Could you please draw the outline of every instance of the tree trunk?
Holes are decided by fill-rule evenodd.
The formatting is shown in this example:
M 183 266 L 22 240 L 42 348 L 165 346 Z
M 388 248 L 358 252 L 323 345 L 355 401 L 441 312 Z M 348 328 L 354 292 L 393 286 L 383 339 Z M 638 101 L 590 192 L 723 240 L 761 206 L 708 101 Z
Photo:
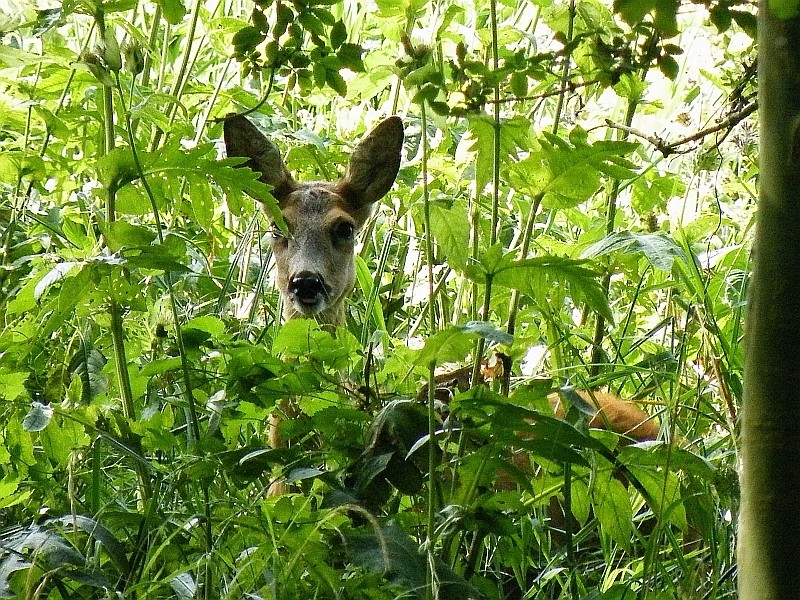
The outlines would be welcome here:
M 769 11 L 779 3 L 772 0 L 761 0 L 759 24 L 760 191 L 747 329 L 746 371 L 742 417 L 742 496 L 738 552 L 740 600 L 784 600 L 800 598 L 800 388 L 800 18 L 780 19 Z

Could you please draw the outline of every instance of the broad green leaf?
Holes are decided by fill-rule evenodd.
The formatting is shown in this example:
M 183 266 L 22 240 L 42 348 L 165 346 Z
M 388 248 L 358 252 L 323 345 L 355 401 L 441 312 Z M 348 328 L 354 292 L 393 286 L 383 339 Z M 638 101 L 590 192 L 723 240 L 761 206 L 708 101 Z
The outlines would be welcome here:
M 652 15 L 655 26 L 666 39 L 678 35 L 677 14 L 679 4 L 678 0 L 614 0 L 614 11 L 620 14 L 629 25 L 634 26 L 642 22 L 648 14 Z
M 428 569 L 427 553 L 421 551 L 417 542 L 407 535 L 403 529 L 392 521 L 377 530 L 369 529 L 367 533 L 351 534 L 346 537 L 347 554 L 353 562 L 368 570 L 386 577 L 391 584 L 413 592 L 416 596 L 427 587 L 426 573 Z M 450 569 L 441 559 L 433 558 L 434 564 L 436 585 L 437 583 L 436 597 L 442 600 L 463 600 L 467 598 L 477 598 L 483 596 L 474 587 Z
M 686 512 L 682 502 L 680 491 L 680 483 L 676 474 L 672 471 L 659 468 L 641 467 L 632 464 L 627 467 L 646 492 L 648 497 L 646 499 L 655 515 L 660 519 L 673 524 L 684 532 L 687 528 Z
M 142 368 L 140 372 L 142 376 L 149 377 L 162 374 L 180 369 L 182 363 L 180 357 L 173 357 L 171 358 L 160 359 L 149 362 Z
M 311 319 L 293 319 L 282 325 L 273 343 L 273 352 L 291 357 L 303 357 L 313 359 L 329 365 L 335 369 L 348 368 L 360 345 L 353 335 L 343 328 L 339 328 L 335 337 L 329 332 L 322 329 L 319 323 Z
M 508 345 L 513 344 L 513 336 L 489 323 L 481 321 L 469 321 L 463 326 L 463 331 L 467 333 L 473 333 L 493 343 Z
M 4 370 L 0 370 L 0 397 L 9 402 L 21 398 L 27 397 L 27 389 L 25 385 L 30 373 L 25 372 L 8 372 Z
M 53 409 L 48 405 L 41 404 L 40 402 L 33 402 L 30 409 L 23 420 L 23 427 L 25 431 L 34 432 L 42 431 L 50 422 L 53 416 Z
M 233 45 L 237 52 L 244 54 L 251 52 L 261 43 L 267 38 L 261 31 L 250 25 L 239 30 L 233 37 Z
M 595 478 L 592 492 L 594 513 L 600 522 L 602 528 L 618 545 L 627 550 L 630 548 L 630 541 L 633 524 L 633 512 L 627 489 L 620 481 L 606 474 Z
M 472 142 L 470 149 L 475 155 L 475 189 L 481 194 L 491 180 L 494 166 L 495 140 L 495 126 L 493 120 L 487 115 L 470 118 L 468 134 Z M 518 159 L 517 154 L 519 150 L 526 150 L 529 144 L 528 139 L 530 128 L 530 122 L 522 116 L 516 116 L 500 124 L 500 157 L 501 163 L 510 162 L 515 163 Z
M 331 45 L 334 50 L 338 49 L 347 39 L 347 33 L 345 25 L 342 20 L 338 20 L 331 29 L 330 36 Z
M 459 202 L 449 209 L 437 202 L 431 202 L 430 207 L 430 218 L 431 228 L 436 243 L 441 247 L 450 266 L 459 269 L 463 270 L 468 261 L 469 251 L 470 228 L 466 206 Z
M 47 61 L 45 57 L 32 53 L 4 44 L 0 44 L 0 63 L 2 63 L 7 67 L 16 68 L 28 65 L 38 64 Z
M 576 128 L 571 132 L 568 141 L 546 132 L 540 140 L 541 149 L 531 153 L 529 157 L 514 164 L 509 168 L 509 178 L 514 186 L 534 196 L 540 194 L 544 196 L 543 205 L 547 207 L 564 208 L 573 207 L 591 198 L 603 183 L 605 178 L 622 179 L 631 179 L 636 175 L 635 166 L 625 157 L 634 151 L 639 145 L 629 142 L 599 141 L 589 145 L 586 140 L 586 132 Z
M 49 287 L 67 277 L 69 274 L 79 263 L 75 262 L 64 262 L 56 264 L 44 277 L 42 277 L 34 288 L 34 299 L 39 300 L 46 293 Z
M 546 299 L 552 295 L 553 285 L 564 285 L 563 295 L 571 295 L 576 301 L 585 301 L 590 308 L 610 321 L 614 320 L 599 278 L 599 274 L 585 266 L 586 261 L 550 256 L 545 256 L 513 261 L 510 254 L 498 257 L 487 252 L 479 265 L 485 269 L 484 274 L 489 274 L 494 284 L 518 290 L 535 298 Z M 471 266 L 465 272 L 469 278 L 481 282 L 481 270 Z
M 653 267 L 666 272 L 670 272 L 676 257 L 686 263 L 687 259 L 681 247 L 669 238 L 661 234 L 637 234 L 624 231 L 610 234 L 586 249 L 582 254 L 583 258 L 595 258 L 617 252 L 634 253 L 642 253 Z
M 191 200 L 191 209 L 197 224 L 204 229 L 210 229 L 212 225 L 214 214 L 214 200 L 209 182 L 208 177 L 198 173 L 187 174 L 186 179 L 189 189 L 189 196 Z
M 347 85 L 344 79 L 338 71 L 339 70 L 326 69 L 325 76 L 325 81 L 329 87 L 330 87 L 342 97 L 346 97 L 347 93 Z
M 437 364 L 448 362 L 456 362 L 464 359 L 470 353 L 475 335 L 466 332 L 463 328 L 454 326 L 436 333 L 427 339 L 423 348 L 418 352 L 414 361 L 415 365 L 425 366 L 433 362 Z
M 213 336 L 220 336 L 224 334 L 226 329 L 225 325 L 218 317 L 211 315 L 205 315 L 193 318 L 186 323 L 183 327 L 187 329 L 191 328 L 205 332 Z
M 115 221 L 106 224 L 107 228 L 104 234 L 109 247 L 114 253 L 125 247 L 150 246 L 157 237 L 157 233 L 147 226 L 134 225 L 125 221 Z
M 120 187 L 137 179 L 139 175 L 132 151 L 129 147 L 120 147 L 112 150 L 97 160 L 98 177 L 103 186 L 111 193 L 116 192 Z

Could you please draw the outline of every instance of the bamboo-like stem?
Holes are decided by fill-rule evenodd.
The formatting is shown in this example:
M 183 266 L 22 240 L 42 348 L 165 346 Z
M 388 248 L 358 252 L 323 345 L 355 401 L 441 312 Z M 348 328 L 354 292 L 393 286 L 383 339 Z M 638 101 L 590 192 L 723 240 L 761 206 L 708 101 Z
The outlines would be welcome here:
M 499 81 L 494 84 L 493 123 L 493 158 L 491 220 L 489 245 L 494 246 L 498 242 L 499 219 L 500 191 L 501 141 L 500 87 Z M 499 70 L 499 50 L 496 0 L 490 0 L 490 23 L 492 38 L 492 66 L 495 73 Z M 474 385 L 478 380 L 486 343 L 485 338 L 479 337 L 476 342 L 472 376 L 471 380 Z M 487 274 L 485 285 L 484 298 L 480 315 L 482 321 L 488 321 L 491 307 L 492 276 Z M 474 246 L 478 247 L 477 228 L 474 233 L 476 238 Z M 477 190 L 478 195 L 481 190 Z
M 427 547 L 429 558 L 428 563 L 426 597 L 432 599 L 436 597 L 435 588 L 435 570 L 433 564 L 433 550 L 435 535 L 436 500 L 437 496 L 435 478 L 437 462 L 436 448 L 435 371 L 435 359 L 428 364 L 428 391 L 427 404 L 428 426 L 428 496 L 427 519 Z M 422 173 L 424 233 L 428 283 L 428 314 L 430 331 L 434 333 L 437 329 L 435 306 L 435 291 L 433 268 L 434 261 L 430 212 L 430 198 L 428 184 L 428 166 L 427 162 L 429 150 L 427 135 L 427 116 L 425 104 L 421 103 L 422 142 Z

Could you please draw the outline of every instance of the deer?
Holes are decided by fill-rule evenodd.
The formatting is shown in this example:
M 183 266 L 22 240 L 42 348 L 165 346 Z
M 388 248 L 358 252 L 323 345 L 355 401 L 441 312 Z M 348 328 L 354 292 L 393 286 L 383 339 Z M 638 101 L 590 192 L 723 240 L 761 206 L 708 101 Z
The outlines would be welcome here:
M 243 165 L 260 174 L 259 180 L 271 186 L 286 227 L 285 231 L 272 224 L 270 242 L 276 269 L 275 282 L 282 300 L 282 319 L 312 318 L 331 331 L 346 323 L 346 302 L 355 284 L 355 248 L 357 235 L 371 216 L 377 203 L 386 195 L 394 183 L 400 167 L 404 135 L 403 121 L 395 115 L 385 119 L 372 129 L 354 148 L 344 174 L 337 182 L 322 181 L 298 182 L 291 175 L 276 145 L 245 116 L 232 114 L 224 120 L 223 131 L 227 156 L 247 158 Z M 282 445 L 279 432 L 280 414 L 293 416 L 289 401 L 282 401 L 270 419 L 269 437 L 270 447 L 277 448 Z M 271 495 L 281 494 L 281 489 L 278 485 Z
M 284 321 L 295 318 L 313 318 L 332 329 L 345 323 L 346 301 L 354 286 L 355 278 L 354 252 L 357 234 L 371 216 L 376 203 L 383 198 L 393 185 L 400 167 L 404 133 L 402 121 L 398 116 L 389 117 L 380 123 L 355 146 L 344 175 L 336 182 L 317 181 L 299 182 L 292 177 L 276 146 L 246 117 L 238 115 L 226 118 L 224 125 L 224 139 L 228 157 L 248 158 L 243 165 L 260 174 L 259 180 L 270 185 L 289 231 L 283 232 L 274 224 L 271 231 L 271 245 L 276 267 L 276 284 L 283 301 L 282 316 Z

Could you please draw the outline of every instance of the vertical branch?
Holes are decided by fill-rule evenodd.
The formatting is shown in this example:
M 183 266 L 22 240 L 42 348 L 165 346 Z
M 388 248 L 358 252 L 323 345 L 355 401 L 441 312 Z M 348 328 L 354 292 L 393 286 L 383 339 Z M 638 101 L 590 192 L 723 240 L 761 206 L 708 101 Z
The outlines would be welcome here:
M 118 384 L 124 416 L 129 419 L 135 419 L 135 408 L 127 363 L 124 339 L 124 329 L 122 307 L 112 298 L 109 303 L 110 327 Z M 103 145 L 100 153 L 104 155 L 112 151 L 115 147 L 113 91 L 109 85 L 102 85 L 103 132 Z M 112 224 L 116 219 L 116 188 L 112 187 L 107 190 L 106 213 L 106 220 Z M 106 48 L 106 27 L 103 14 L 100 9 L 95 16 L 97 26 L 98 36 L 101 41 L 101 47 Z
M 489 245 L 494 246 L 498 240 L 499 222 L 501 147 L 500 81 L 495 77 L 499 70 L 499 50 L 497 16 L 497 0 L 490 0 L 490 23 L 492 38 L 492 68 L 495 75 L 494 88 L 493 115 L 493 170 L 490 236 Z M 477 383 L 485 347 L 485 341 L 484 337 L 479 337 L 476 342 L 472 376 L 471 381 Z M 485 289 L 480 318 L 484 321 L 488 320 L 490 311 L 492 287 L 492 276 L 486 276 Z M 478 246 L 478 227 L 474 224 L 475 246 Z
M 589 378 L 596 378 L 599 374 L 602 361 L 602 345 L 605 334 L 605 318 L 598 313 L 592 340 L 592 350 L 589 369 Z M 607 236 L 613 233 L 615 228 L 617 205 L 621 188 L 620 181 L 615 179 L 611 184 L 607 199 L 605 220 L 606 224 L 605 232 Z M 632 95 L 629 99 L 624 120 L 625 127 L 621 132 L 619 139 L 626 140 L 629 136 L 629 130 L 639 104 L 640 98 Z M 611 270 L 607 268 L 601 283 L 605 298 L 609 297 L 610 290 Z M 654 31 L 650 38 L 643 44 L 645 56 L 649 56 L 658 38 L 658 34 Z M 640 76 L 643 81 L 646 77 L 650 61 L 643 61 L 645 66 L 641 70 Z
M 124 323 L 122 308 L 112 297 L 109 302 L 110 328 L 119 391 L 121 398 L 123 414 L 128 420 L 136 420 L 135 407 L 129 373 L 125 346 Z M 110 152 L 115 148 L 113 89 L 108 85 L 102 84 L 103 144 L 100 150 L 101 156 Z M 139 492 L 142 502 L 147 500 L 153 495 L 149 477 L 145 466 L 134 459 L 134 468 L 139 479 Z M 112 185 L 107 191 L 106 216 L 108 223 L 113 223 L 116 219 L 116 186 Z M 101 41 L 101 47 L 108 51 L 106 43 L 107 36 L 104 15 L 101 8 L 95 16 L 98 35 Z
M 800 19 L 795 5 L 790 8 L 796 13 L 782 18 L 773 13 L 779 6 L 762 0 L 759 9 L 758 59 L 760 140 L 760 188 L 753 265 L 753 279 L 749 289 L 744 400 L 741 414 L 742 442 L 741 510 L 738 547 L 739 591 L 741 600 L 774 600 L 800 597 L 800 581 L 797 576 L 800 559 L 800 512 L 797 507 L 800 496 L 800 439 L 797 432 L 797 416 L 800 411 L 800 280 L 796 275 L 800 269 L 800 115 Z
M 435 476 L 437 463 L 436 449 L 435 374 L 435 359 L 428 364 L 428 391 L 427 404 L 428 426 L 428 496 L 427 519 L 427 538 L 428 562 L 426 597 L 433 599 L 438 595 L 434 592 L 435 585 L 435 569 L 433 563 L 433 549 L 435 536 L 436 496 Z M 432 233 L 430 217 L 430 200 L 428 184 L 428 166 L 427 162 L 429 150 L 427 134 L 427 116 L 425 103 L 421 102 L 422 143 L 422 171 L 424 232 L 428 285 L 428 313 L 429 325 L 431 333 L 435 332 L 437 328 L 435 309 L 435 291 L 433 267 L 433 254 Z

